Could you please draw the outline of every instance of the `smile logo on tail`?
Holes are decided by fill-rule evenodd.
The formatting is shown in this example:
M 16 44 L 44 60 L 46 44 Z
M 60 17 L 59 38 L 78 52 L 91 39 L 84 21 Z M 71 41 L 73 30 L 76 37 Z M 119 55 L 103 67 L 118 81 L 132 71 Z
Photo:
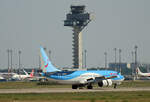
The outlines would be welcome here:
M 45 66 L 46 69 L 48 66 L 48 62 Z
M 48 66 L 48 62 L 49 60 L 47 58 L 47 65 L 46 63 L 45 68 L 49 67 Z

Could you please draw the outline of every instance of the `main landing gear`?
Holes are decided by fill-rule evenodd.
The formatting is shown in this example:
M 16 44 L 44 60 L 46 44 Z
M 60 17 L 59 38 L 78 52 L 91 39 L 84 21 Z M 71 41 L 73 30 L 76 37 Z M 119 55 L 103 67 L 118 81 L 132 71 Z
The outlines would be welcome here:
M 72 85 L 72 89 L 77 89 L 78 87 L 78 85 Z
M 92 85 L 88 85 L 87 88 L 88 89 L 93 89 L 93 86 Z
M 86 86 L 86 85 L 79 84 L 81 85 L 72 85 L 72 89 L 77 89 L 77 88 L 81 89 Z M 93 87 L 90 83 L 88 86 L 87 84 L 87 90 L 88 89 L 93 89 Z
M 118 88 L 117 87 L 117 83 L 114 84 L 114 89 Z

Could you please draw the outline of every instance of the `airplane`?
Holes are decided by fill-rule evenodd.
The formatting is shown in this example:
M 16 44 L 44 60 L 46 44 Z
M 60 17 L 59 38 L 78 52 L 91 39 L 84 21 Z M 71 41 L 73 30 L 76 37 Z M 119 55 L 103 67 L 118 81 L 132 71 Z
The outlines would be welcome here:
M 44 50 L 41 46 L 40 48 L 40 52 L 41 62 L 42 67 L 40 68 L 43 70 L 43 74 L 42 75 L 47 78 L 48 81 L 52 81 L 56 82 L 60 84 L 70 84 L 72 85 L 72 89 L 83 88 L 83 87 L 87 87 L 87 89 L 93 89 L 93 84 L 96 83 L 97 83 L 99 87 L 108 86 L 112 86 L 114 83 L 114 88 L 116 88 L 116 86 L 122 84 L 120 83 L 124 80 L 124 76 L 123 76 L 119 73 L 115 71 L 105 70 L 85 70 L 69 71 L 63 71 L 59 69 L 54 66 L 53 66 Z
M 22 74 L 17 74 L 17 73 L 12 76 L 12 79 L 17 80 L 23 80 L 28 79 L 33 77 L 34 71 L 33 69 L 31 73 L 30 74 L 30 76 L 23 68 L 23 71 L 25 74 L 26 75 Z
M 150 73 L 145 73 L 141 72 L 139 68 L 136 68 L 137 75 L 143 77 L 150 77 Z
M 4 72 L 6 73 L 1 72 L 3 73 L 0 73 L 0 76 L 3 77 L 3 78 L 8 80 L 12 78 L 12 76 L 13 76 L 18 73 L 10 73 Z M 1 78 L 0 77 L 0 79 L 1 79 Z
M 0 82 L 7 81 L 3 76 L 0 76 Z

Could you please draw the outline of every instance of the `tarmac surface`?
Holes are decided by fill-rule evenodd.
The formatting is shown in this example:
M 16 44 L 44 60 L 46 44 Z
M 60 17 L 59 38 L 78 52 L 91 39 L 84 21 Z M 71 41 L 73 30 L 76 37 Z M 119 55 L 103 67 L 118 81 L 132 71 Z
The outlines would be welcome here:
M 144 86 L 143 88 L 141 87 L 139 88 L 116 88 L 118 89 L 110 88 L 103 88 L 89 89 L 78 89 L 64 88 L 47 88 L 33 89 L 0 89 L 0 93 L 63 93 L 68 92 L 66 93 L 79 92 L 105 92 L 105 91 L 107 92 L 112 91 L 116 92 L 119 91 L 117 92 L 124 91 L 150 91 L 150 87 L 146 88 L 148 87 L 145 88 Z

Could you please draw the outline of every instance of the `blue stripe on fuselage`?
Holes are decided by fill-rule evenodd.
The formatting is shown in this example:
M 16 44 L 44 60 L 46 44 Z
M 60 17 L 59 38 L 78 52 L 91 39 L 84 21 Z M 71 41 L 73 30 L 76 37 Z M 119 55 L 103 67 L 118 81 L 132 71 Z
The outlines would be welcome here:
M 119 73 L 116 78 L 111 79 L 113 80 L 124 80 L 124 76 L 123 76 Z
M 109 77 L 114 76 L 116 76 L 117 74 L 117 78 L 113 78 L 113 80 L 121 80 L 121 78 L 125 78 L 121 75 L 116 73 L 118 72 L 114 71 L 111 71 L 101 70 L 90 70 L 86 71 L 76 71 L 70 74 L 66 75 L 61 75 L 61 74 L 59 71 L 60 75 L 55 73 L 56 74 L 49 75 L 49 78 L 60 80 L 68 80 L 78 77 L 83 74 L 89 73 L 93 73 L 98 74 L 101 76 Z

